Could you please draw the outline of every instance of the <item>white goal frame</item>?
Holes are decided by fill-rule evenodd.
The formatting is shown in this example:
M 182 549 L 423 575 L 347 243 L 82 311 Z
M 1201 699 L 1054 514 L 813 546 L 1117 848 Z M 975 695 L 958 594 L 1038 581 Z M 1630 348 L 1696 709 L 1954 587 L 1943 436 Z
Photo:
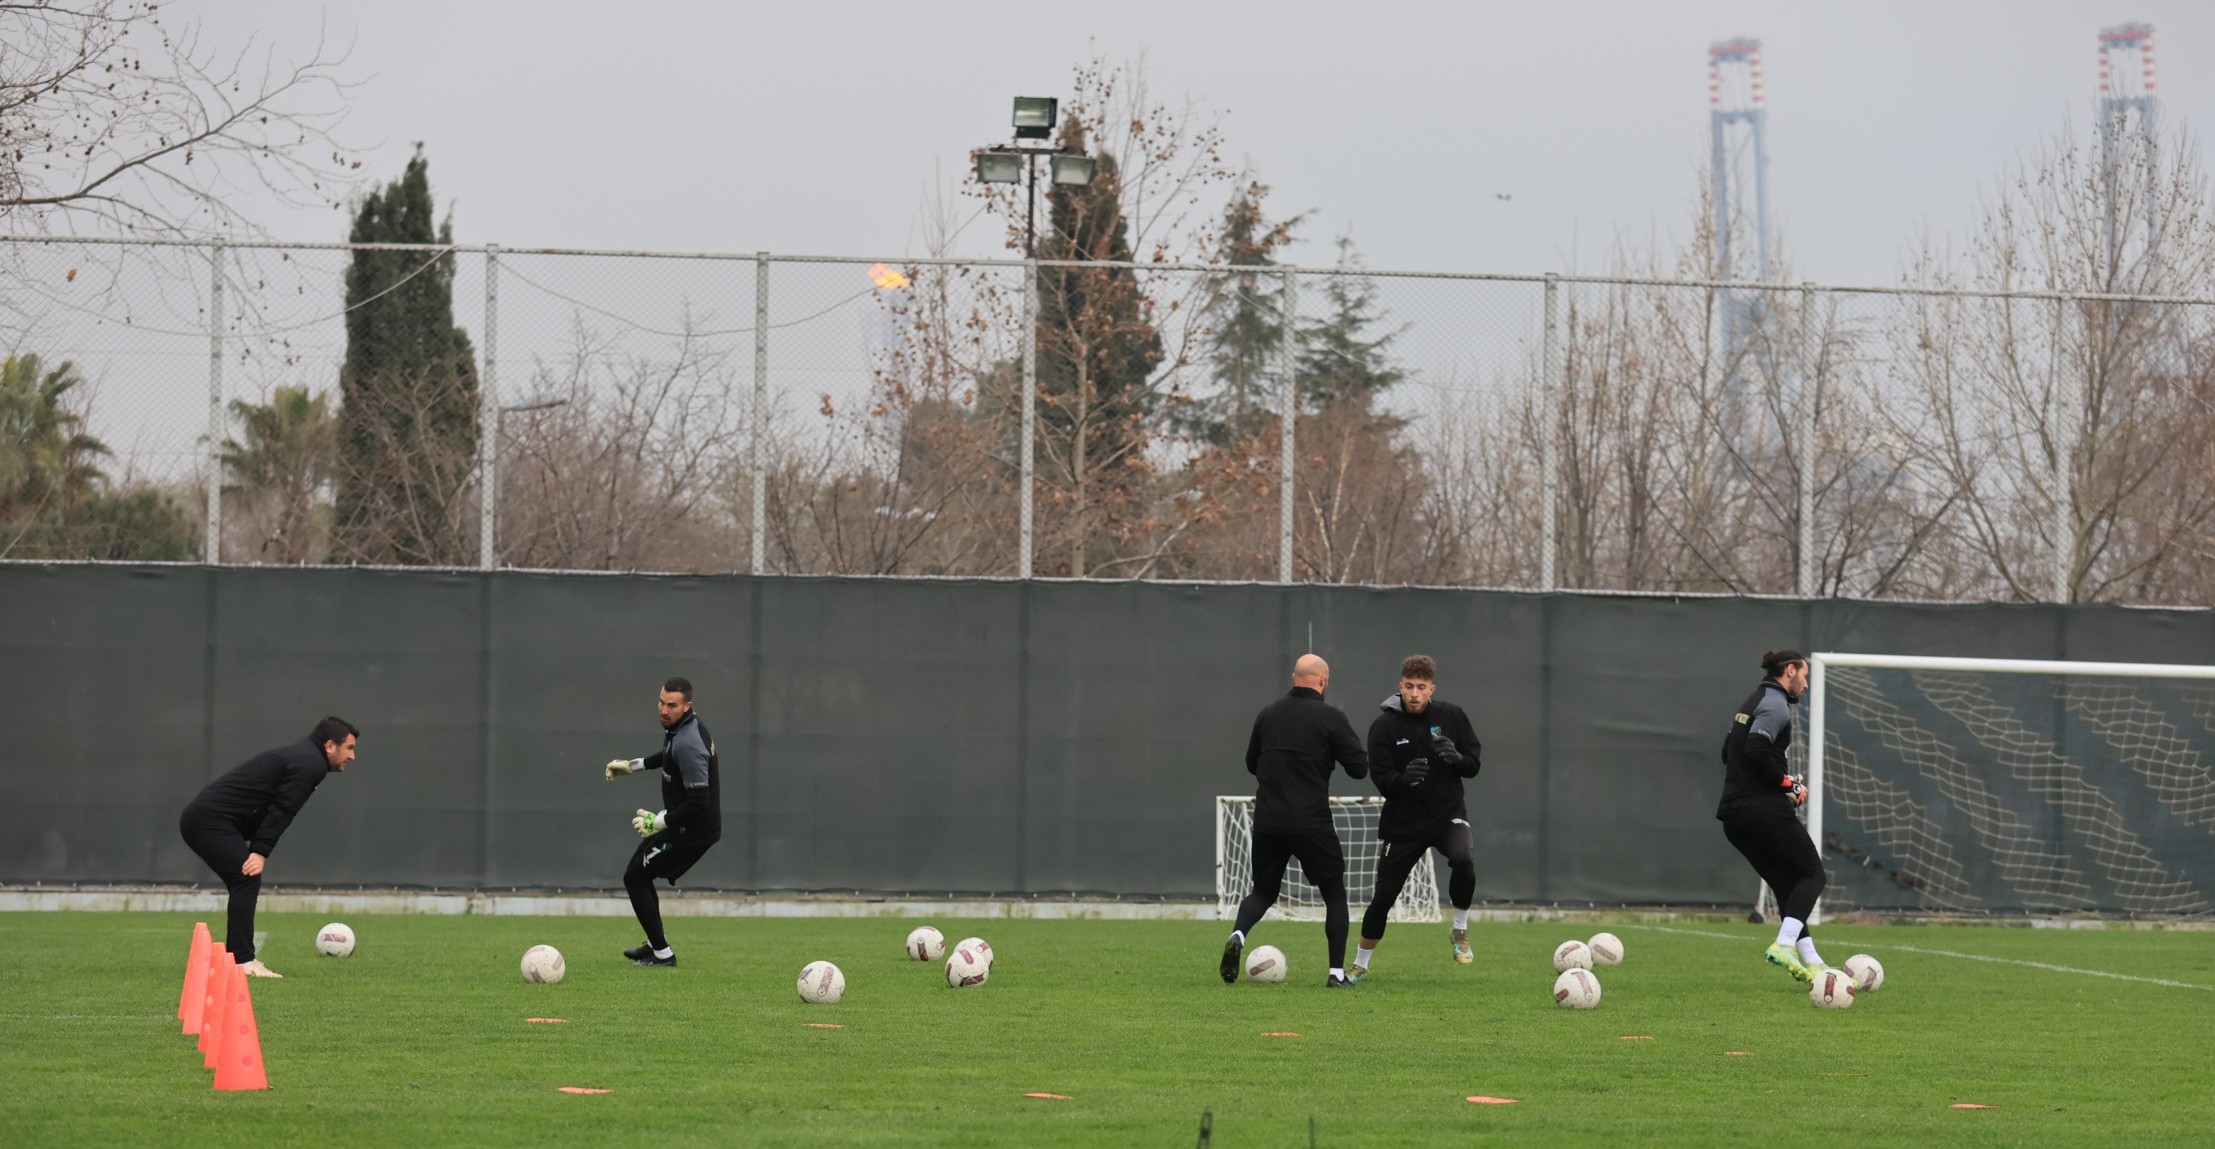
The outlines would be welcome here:
M 1251 889 L 1252 874 L 1245 861 L 1251 857 L 1253 795 L 1219 795 L 1215 800 L 1215 885 L 1219 920 L 1235 920 L 1240 903 Z M 1329 798 L 1334 823 L 1346 856 L 1349 912 L 1366 905 L 1373 889 L 1382 844 L 1373 827 L 1386 801 L 1380 796 Z M 1434 858 L 1426 856 L 1415 865 L 1387 920 L 1401 922 L 1436 922 L 1444 920 Z M 1280 896 L 1270 914 L 1291 921 L 1322 921 L 1326 909 L 1311 893 L 1301 894 L 1300 886 L 1312 891 L 1295 861 L 1290 862 Z
M 2182 664 L 2100 662 L 1841 653 L 1815 653 L 1809 658 L 1808 727 L 1804 749 L 1807 787 L 1806 826 L 1818 853 L 1822 857 L 1825 791 L 1823 766 L 1826 743 L 1826 669 L 1831 667 L 2011 674 L 2034 674 L 2054 676 L 2158 678 L 2215 680 L 2215 666 Z M 1814 925 L 1820 915 L 1820 901 L 1809 920 Z M 1766 903 L 1766 888 L 1757 907 Z

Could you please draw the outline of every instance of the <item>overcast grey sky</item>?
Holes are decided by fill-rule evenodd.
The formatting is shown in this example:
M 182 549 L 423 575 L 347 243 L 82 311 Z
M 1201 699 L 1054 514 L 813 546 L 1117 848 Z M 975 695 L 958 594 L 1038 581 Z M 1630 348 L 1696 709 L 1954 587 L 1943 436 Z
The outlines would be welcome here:
M 505 244 L 870 255 L 921 254 L 921 207 L 932 184 L 957 179 L 971 147 L 1004 139 L 1011 95 L 1065 95 L 1071 70 L 1092 51 L 1144 59 L 1155 91 L 1223 111 L 1230 152 L 1276 188 L 1275 206 L 1316 212 L 1302 261 L 1327 261 L 1327 238 L 1350 227 L 1372 267 L 1517 272 L 1602 268 L 1615 243 L 1686 234 L 1707 159 L 1706 45 L 1741 34 L 1766 42 L 1773 210 L 1796 280 L 1890 282 L 1918 235 L 1960 235 L 2007 168 L 2073 119 L 2080 132 L 2092 119 L 2099 27 L 2138 19 L 2155 24 L 2164 110 L 2171 123 L 2205 125 L 2215 93 L 2215 5 L 2188 2 L 1778 3 L 1202 3 L 661 3 L 641 5 L 344 0 L 319 7 L 290 0 L 183 0 L 166 10 L 229 46 L 256 36 L 285 55 L 310 51 L 320 19 L 363 82 L 345 130 L 383 179 L 398 173 L 414 140 L 426 143 L 437 197 L 455 206 L 457 239 Z M 343 239 L 344 222 L 326 214 L 262 215 L 278 238 Z M 996 255 L 996 230 L 971 230 L 968 253 Z

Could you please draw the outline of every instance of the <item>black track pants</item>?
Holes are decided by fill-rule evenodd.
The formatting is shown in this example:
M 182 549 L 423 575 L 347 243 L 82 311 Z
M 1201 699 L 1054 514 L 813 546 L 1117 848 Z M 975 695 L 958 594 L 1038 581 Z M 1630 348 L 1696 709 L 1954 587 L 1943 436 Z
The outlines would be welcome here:
M 1789 813 L 1756 809 L 1735 811 L 1721 818 L 1727 840 L 1744 856 L 1771 891 L 1783 916 L 1806 922 L 1825 887 L 1826 877 L 1822 862 L 1805 826 Z
M 1364 939 L 1381 939 L 1384 935 L 1389 912 L 1398 899 L 1414 868 L 1426 860 L 1431 849 L 1436 849 L 1447 859 L 1450 871 L 1448 894 L 1455 909 L 1467 910 L 1472 902 L 1475 882 L 1471 836 L 1467 822 L 1456 818 L 1430 840 L 1388 841 L 1379 862 L 1377 882 L 1372 899 L 1364 915 L 1362 934 Z
M 1350 921 L 1344 881 L 1344 854 L 1335 831 L 1325 830 L 1309 834 L 1254 833 L 1253 845 L 1253 890 L 1240 905 L 1236 927 L 1240 932 L 1250 931 L 1279 897 L 1284 871 L 1290 860 L 1297 857 L 1308 881 L 1316 887 L 1326 910 L 1326 930 L 1331 968 L 1342 968 Z
M 240 871 L 251 850 L 243 830 L 233 821 L 188 805 L 181 816 L 179 827 L 185 843 L 225 882 L 229 895 L 224 945 L 231 957 L 241 964 L 255 960 L 254 925 L 261 875 L 247 876 Z

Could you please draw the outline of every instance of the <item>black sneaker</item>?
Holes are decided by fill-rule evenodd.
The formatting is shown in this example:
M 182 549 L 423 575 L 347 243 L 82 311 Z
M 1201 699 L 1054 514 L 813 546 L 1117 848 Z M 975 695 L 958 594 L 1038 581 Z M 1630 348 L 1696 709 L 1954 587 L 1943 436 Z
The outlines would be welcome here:
M 623 957 L 628 960 L 639 961 L 651 956 L 653 948 L 649 942 L 635 947 L 628 948 L 623 951 Z
M 642 967 L 675 967 L 678 963 L 673 950 L 668 957 L 659 957 L 653 954 L 650 948 L 641 956 L 633 958 L 633 964 Z
M 1244 941 L 1234 936 L 1225 943 L 1222 954 L 1220 972 L 1223 980 L 1228 984 L 1235 984 L 1239 971 Z
M 1335 975 L 1327 975 L 1326 982 L 1326 988 L 1351 988 L 1355 983 L 1347 978 Z

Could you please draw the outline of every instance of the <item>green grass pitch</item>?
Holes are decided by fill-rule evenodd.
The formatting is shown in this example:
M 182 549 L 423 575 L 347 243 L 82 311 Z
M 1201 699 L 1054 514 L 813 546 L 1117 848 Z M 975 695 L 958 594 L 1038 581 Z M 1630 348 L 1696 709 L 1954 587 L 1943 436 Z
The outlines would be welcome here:
M 321 959 L 311 949 L 318 918 L 265 914 L 266 960 L 288 977 L 252 986 L 272 1090 L 219 1095 L 174 1017 L 192 917 L 162 914 L 0 914 L 0 1142 L 8 1145 L 305 1146 L 789 1145 L 1192 1146 L 1205 1109 L 1218 1147 L 1307 1145 L 1311 1115 L 1319 1146 L 1562 1142 L 1647 1146 L 2165 1145 L 2204 1141 L 2215 1112 L 2215 932 L 2047 931 L 1991 927 L 1840 926 L 1817 931 L 1833 963 L 1865 948 L 1885 961 L 1888 983 L 1846 1011 L 1823 1011 L 1759 955 L 1771 932 L 1751 925 L 1613 926 L 1628 950 L 1591 1012 L 1551 1005 L 1551 947 L 1598 925 L 1477 924 L 1477 965 L 1452 964 L 1443 925 L 1396 925 L 1368 983 L 1326 992 L 1320 926 L 1263 922 L 1254 940 L 1286 949 L 1294 976 L 1284 985 L 1223 985 L 1214 972 L 1223 926 L 1194 922 L 936 921 L 950 939 L 980 933 L 998 953 L 989 985 L 948 990 L 937 967 L 903 959 L 904 919 L 672 919 L 680 970 L 636 970 L 617 957 L 636 929 L 621 919 L 357 916 L 355 956 Z M 793 990 L 802 963 L 833 959 L 849 979 L 842 1004 L 806 1006 Z M 521 951 L 543 941 L 568 957 L 563 984 L 526 985 L 516 971 Z M 1935 950 L 2187 983 L 2184 987 L 1944 955 Z M 1468 1104 L 1470 1094 L 1518 1099 L 1514 1105 Z M 606 1095 L 563 1095 L 561 1085 L 610 1089 Z

